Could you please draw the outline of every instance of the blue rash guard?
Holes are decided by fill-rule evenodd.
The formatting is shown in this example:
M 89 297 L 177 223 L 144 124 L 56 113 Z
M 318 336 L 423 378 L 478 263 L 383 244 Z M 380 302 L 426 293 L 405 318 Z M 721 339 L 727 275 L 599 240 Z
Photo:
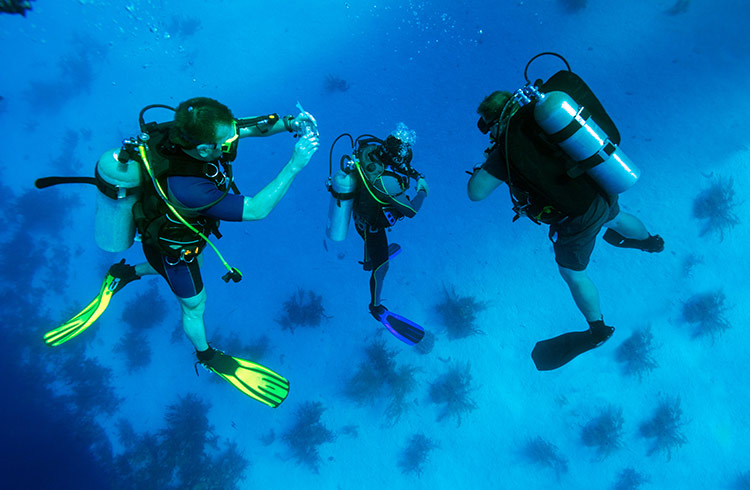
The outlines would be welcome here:
M 200 268 L 197 259 L 189 262 L 179 261 L 172 263 L 156 249 L 148 246 L 144 242 L 143 249 L 148 261 L 156 271 L 166 279 L 174 294 L 180 298 L 190 298 L 202 292 L 203 286 Z M 195 208 L 207 205 L 221 197 L 223 193 L 213 181 L 201 177 L 185 176 L 172 176 L 167 178 L 168 194 L 182 206 Z M 226 221 L 242 222 L 242 215 L 245 196 L 229 193 L 217 204 L 199 212 L 208 217 Z
M 205 178 L 182 176 L 172 176 L 167 178 L 168 191 L 178 202 L 186 207 L 195 208 L 204 206 L 220 198 L 223 193 L 213 182 Z M 217 204 L 200 212 L 201 215 L 226 221 L 242 221 L 242 216 L 244 197 L 240 195 L 229 193 Z

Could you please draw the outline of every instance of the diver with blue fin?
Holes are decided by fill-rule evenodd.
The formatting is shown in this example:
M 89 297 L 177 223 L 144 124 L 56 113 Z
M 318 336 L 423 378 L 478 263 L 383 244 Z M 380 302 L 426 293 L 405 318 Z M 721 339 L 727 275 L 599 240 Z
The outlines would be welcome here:
M 485 152 L 485 161 L 474 169 L 468 184 L 468 196 L 473 201 L 485 200 L 500 184 L 507 184 L 516 219 L 525 216 L 537 224 L 549 224 L 549 237 L 552 242 L 559 271 L 589 326 L 585 331 L 572 332 L 538 342 L 532 352 L 532 358 L 538 370 L 545 371 L 559 368 L 581 354 L 602 345 L 613 335 L 614 328 L 605 324 L 601 313 L 598 290 L 586 271 L 597 237 L 603 226 L 608 229 L 603 238 L 613 246 L 657 253 L 664 249 L 664 240 L 658 235 L 651 235 L 637 217 L 619 210 L 618 195 L 634 185 L 641 172 L 619 147 L 620 134 L 592 91 L 570 68 L 566 60 L 556 53 L 540 53 L 529 61 L 524 71 L 527 85 L 513 93 L 497 91 L 486 97 L 477 108 L 479 130 L 490 137 L 491 144 Z M 541 80 L 531 83 L 527 75 L 530 64 L 542 55 L 554 55 L 565 63 L 566 69 L 556 73 L 545 82 Z
M 162 105 L 146 106 L 139 115 L 141 133 L 137 137 L 126 139 L 121 148 L 108 151 L 98 161 L 94 177 L 48 177 L 35 182 L 38 188 L 65 183 L 91 183 L 98 187 L 95 232 L 97 245 L 105 251 L 119 253 L 131 248 L 138 230 L 146 262 L 133 266 L 122 261 L 111 266 L 96 298 L 71 320 L 43 336 L 49 346 L 58 346 L 76 337 L 92 325 L 106 309 L 112 297 L 127 284 L 144 276 L 158 274 L 164 277 L 180 304 L 184 331 L 196 350 L 197 362 L 227 381 L 244 394 L 270 407 L 277 407 L 289 394 L 289 381 L 266 367 L 241 358 L 231 356 L 208 345 L 203 317 L 206 299 L 201 273 L 202 252 L 208 245 L 214 250 L 227 271 L 223 278 L 225 282 L 239 282 L 243 276 L 237 268 L 230 266 L 208 237 L 212 234 L 221 237 L 218 228 L 221 221 L 253 221 L 263 219 L 274 209 L 318 149 L 319 139 L 315 119 L 298 104 L 300 115 L 280 117 L 276 114 L 236 119 L 229 108 L 214 99 L 199 97 L 181 102 L 176 108 Z M 274 135 L 285 130 L 299 137 L 290 158 L 274 179 L 252 197 L 242 195 L 235 184 L 232 169 L 240 138 Z M 174 112 L 174 120 L 161 123 L 145 122 L 143 114 L 156 107 Z
M 370 301 L 368 307 L 371 315 L 400 340 L 410 345 L 418 343 L 424 336 L 424 329 L 414 322 L 387 309 L 381 302 L 383 284 L 391 259 L 402 251 L 398 244 L 389 244 L 386 231 L 401 219 L 414 217 L 420 209 L 429 189 L 424 177 L 411 166 L 416 133 L 400 122 L 395 130 L 384 141 L 372 135 L 361 135 L 355 139 L 347 133 L 341 135 L 334 141 L 329 158 L 329 172 L 328 187 L 331 194 L 327 231 L 328 238 L 334 241 L 342 241 L 346 238 L 352 215 L 358 233 L 364 241 L 363 269 L 370 272 Z M 332 159 L 333 149 L 337 141 L 344 136 L 350 137 L 353 153 L 352 157 L 345 155 L 341 158 L 339 171 L 332 175 Z

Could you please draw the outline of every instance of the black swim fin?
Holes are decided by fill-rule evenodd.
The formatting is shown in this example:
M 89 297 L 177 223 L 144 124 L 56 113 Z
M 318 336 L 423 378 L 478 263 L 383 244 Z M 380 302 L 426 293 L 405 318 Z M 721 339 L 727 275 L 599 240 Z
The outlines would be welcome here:
M 370 311 L 373 317 L 380 322 L 396 337 L 409 345 L 413 345 L 421 341 L 425 334 L 423 327 L 404 317 L 388 310 L 385 306 L 381 304 L 376 307 L 370 306 Z
M 547 371 L 556 369 L 561 367 L 580 355 L 603 344 L 613 335 L 614 328 L 606 325 L 600 320 L 595 322 L 590 322 L 591 328 L 585 331 L 571 332 L 549 339 L 538 342 L 532 351 L 531 355 L 538 371 Z
M 616 231 L 610 228 L 604 233 L 603 238 L 607 243 L 620 248 L 629 248 L 636 249 L 652 253 L 658 253 L 664 250 L 664 240 L 658 235 L 649 235 L 649 237 L 641 240 L 626 238 Z

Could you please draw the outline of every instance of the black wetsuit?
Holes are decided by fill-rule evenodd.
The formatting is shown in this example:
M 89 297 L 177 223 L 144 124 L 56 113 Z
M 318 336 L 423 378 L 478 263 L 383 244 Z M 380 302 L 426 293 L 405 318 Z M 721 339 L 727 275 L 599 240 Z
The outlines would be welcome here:
M 379 161 L 375 153 L 377 146 L 369 145 L 362 148 L 358 157 L 361 173 L 353 210 L 357 230 L 364 241 L 364 261 L 367 270 L 372 270 L 370 281 L 371 304 L 376 306 L 380 304 L 380 295 L 384 278 L 388 269 L 389 251 L 386 229 L 392 226 L 395 222 L 404 217 L 410 218 L 415 216 L 421 207 L 426 196 L 426 191 L 411 192 L 411 198 L 406 194 L 413 188 L 410 184 L 410 178 L 392 171 Z

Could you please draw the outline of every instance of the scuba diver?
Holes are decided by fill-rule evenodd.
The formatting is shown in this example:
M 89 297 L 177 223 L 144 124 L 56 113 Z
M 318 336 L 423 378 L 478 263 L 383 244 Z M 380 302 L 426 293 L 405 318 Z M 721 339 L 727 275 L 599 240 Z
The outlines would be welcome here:
M 317 127 L 314 118 L 299 105 L 300 115 L 280 117 L 276 114 L 236 119 L 229 108 L 214 99 L 199 96 L 180 103 L 176 109 L 160 105 L 148 106 L 141 111 L 139 118 L 142 133 L 136 138 L 125 139 L 122 149 L 107 151 L 96 164 L 96 178 L 52 177 L 36 181 L 39 188 L 60 183 L 94 183 L 98 186 L 95 237 L 100 248 L 112 252 L 122 252 L 132 246 L 136 228 L 140 235 L 146 262 L 131 266 L 122 261 L 110 267 L 99 294 L 83 311 L 61 326 L 44 335 L 45 342 L 51 346 L 57 346 L 77 336 L 90 326 L 105 310 L 112 296 L 129 283 L 146 275 L 159 274 L 166 280 L 181 305 L 183 330 L 195 348 L 198 362 L 230 383 L 245 394 L 271 407 L 277 407 L 287 396 L 290 385 L 286 379 L 269 369 L 246 360 L 228 355 L 207 343 L 204 318 L 206 295 L 201 276 L 202 251 L 208 245 L 214 249 L 228 271 L 223 280 L 237 282 L 243 277 L 240 271 L 228 264 L 208 238 L 211 232 L 220 238 L 218 228 L 220 221 L 252 221 L 264 219 L 285 195 L 296 176 L 307 164 L 319 146 Z M 289 160 L 274 179 L 254 196 L 242 196 L 234 183 L 231 163 L 236 156 L 239 138 L 274 135 L 283 131 L 293 132 L 299 137 Z M 143 114 L 153 107 L 174 110 L 174 121 L 162 123 L 144 123 Z
M 343 241 L 346 237 L 350 219 L 353 214 L 357 232 L 364 241 L 363 270 L 371 272 L 369 310 L 371 315 L 399 339 L 410 345 L 418 343 L 424 336 L 423 327 L 387 309 L 381 302 L 383 282 L 389 267 L 389 260 L 402 250 L 398 244 L 389 244 L 386 231 L 404 217 L 413 218 L 420 209 L 429 190 L 427 183 L 423 176 L 411 166 L 412 148 L 416 139 L 416 133 L 400 122 L 395 130 L 384 141 L 371 135 L 362 135 L 352 141 L 353 159 L 346 155 L 341 158 L 341 170 L 329 178 L 328 186 L 332 196 L 328 220 L 327 235 L 333 241 Z M 331 155 L 338 139 L 349 134 L 345 134 L 338 137 L 331 147 Z
M 33 10 L 29 0 L 0 0 L 0 13 L 4 13 L 19 14 L 25 17 L 26 15 L 26 10 Z
M 632 186 L 641 173 L 618 146 L 620 139 L 619 132 L 593 93 L 579 77 L 572 72 L 566 60 L 556 53 L 541 53 L 530 60 L 523 73 L 528 84 L 514 93 L 497 91 L 484 98 L 477 110 L 479 131 L 490 136 L 491 145 L 485 152 L 485 161 L 475 168 L 468 183 L 468 196 L 473 202 L 485 199 L 502 183 L 507 184 L 516 215 L 512 221 L 524 216 L 539 224 L 547 224 L 560 274 L 568 286 L 576 305 L 589 324 L 588 330 L 568 333 L 537 343 L 531 355 L 538 370 L 552 370 L 560 367 L 579 355 L 602 344 L 612 336 L 614 328 L 605 324 L 601 313 L 598 290 L 586 271 L 598 234 L 602 227 L 608 228 L 602 238 L 613 246 L 657 253 L 664 249 L 664 240 L 658 235 L 651 235 L 639 218 L 620 210 L 617 195 Z M 527 74 L 528 66 L 541 55 L 555 55 L 568 67 L 556 73 L 546 82 L 530 83 Z

